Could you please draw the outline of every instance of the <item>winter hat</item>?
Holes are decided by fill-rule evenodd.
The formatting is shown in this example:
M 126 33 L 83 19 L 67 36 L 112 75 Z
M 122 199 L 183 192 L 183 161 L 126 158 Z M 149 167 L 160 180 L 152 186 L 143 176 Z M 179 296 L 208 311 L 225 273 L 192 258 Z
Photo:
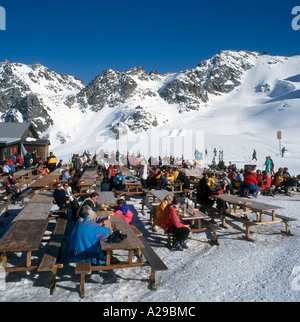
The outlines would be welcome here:
M 97 216 L 96 212 L 94 212 L 90 206 L 86 205 L 85 205 L 82 207 L 81 214 L 82 217 L 91 221 L 93 221 Z

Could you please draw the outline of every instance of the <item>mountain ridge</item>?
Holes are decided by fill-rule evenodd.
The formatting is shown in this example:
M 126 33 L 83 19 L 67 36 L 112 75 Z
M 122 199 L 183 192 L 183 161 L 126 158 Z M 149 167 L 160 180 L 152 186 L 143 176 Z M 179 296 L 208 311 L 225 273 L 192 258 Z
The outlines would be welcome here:
M 300 56 L 272 56 L 249 51 L 222 50 L 211 58 L 200 62 L 196 67 L 173 73 L 160 74 L 156 71 L 147 72 L 143 67 L 134 67 L 122 72 L 109 68 L 98 75 L 88 84 L 73 76 L 57 73 L 37 62 L 32 65 L 4 61 L 0 63 L 0 116 L 2 121 L 32 122 L 40 134 L 49 136 L 55 147 L 64 144 L 71 144 L 80 137 L 89 137 L 86 133 L 80 136 L 84 127 L 89 131 L 113 138 L 118 139 L 131 133 L 135 135 L 174 124 L 180 120 L 189 127 L 188 119 L 202 120 L 197 126 L 205 127 L 203 116 L 212 112 L 218 102 L 230 102 L 232 106 L 242 101 L 242 105 L 252 105 L 256 102 L 266 104 L 280 103 L 281 99 L 288 100 L 300 98 L 298 83 Z M 221 106 L 217 112 L 222 114 Z M 248 78 L 249 73 L 254 76 Z

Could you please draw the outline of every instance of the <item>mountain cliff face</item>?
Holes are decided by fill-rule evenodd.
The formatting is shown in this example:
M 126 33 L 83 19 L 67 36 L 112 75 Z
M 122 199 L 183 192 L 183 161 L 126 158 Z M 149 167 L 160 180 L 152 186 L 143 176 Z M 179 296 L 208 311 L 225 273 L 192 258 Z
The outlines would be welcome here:
M 7 61 L 0 62 L 0 109 L 2 121 L 27 122 L 31 121 L 39 132 L 42 133 L 48 129 L 53 123 L 51 115 L 51 109 L 45 104 L 44 99 L 49 97 L 58 99 L 67 95 L 73 94 L 81 90 L 84 86 L 83 82 L 72 76 L 57 73 L 49 69 L 38 63 L 29 66 L 18 63 L 11 63 Z
M 70 128 L 75 126 L 73 121 L 84 123 L 85 118 L 92 113 L 94 120 L 98 120 L 101 125 L 101 131 L 112 137 L 118 138 L 130 132 L 141 133 L 168 124 L 171 115 L 182 113 L 199 113 L 208 105 L 212 98 L 222 96 L 232 92 L 240 86 L 247 71 L 251 70 L 261 56 L 255 52 L 242 51 L 238 52 L 229 50 L 220 52 L 210 59 L 202 61 L 198 66 L 176 73 L 159 74 L 155 71 L 147 72 L 143 67 L 135 67 L 123 72 L 119 72 L 112 69 L 105 70 L 87 85 L 80 80 L 72 76 L 57 73 L 38 63 L 29 66 L 23 64 L 4 61 L 0 63 L 0 115 L 1 121 L 32 122 L 40 134 L 51 133 L 54 128 L 57 134 L 56 139 L 61 143 L 65 143 L 73 139 L 73 134 Z M 253 85 L 253 93 L 260 93 L 276 95 L 274 86 L 262 81 Z M 283 60 L 268 58 L 269 69 Z

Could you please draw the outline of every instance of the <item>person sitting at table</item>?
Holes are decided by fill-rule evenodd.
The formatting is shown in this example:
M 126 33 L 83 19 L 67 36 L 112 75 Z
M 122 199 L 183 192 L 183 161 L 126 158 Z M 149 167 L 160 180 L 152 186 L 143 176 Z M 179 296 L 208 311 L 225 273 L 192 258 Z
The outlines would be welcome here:
M 263 176 L 261 172 L 261 170 L 256 170 L 256 178 L 258 182 L 258 186 L 261 187 L 262 185 Z
M 79 185 L 80 179 L 80 175 L 77 173 L 75 173 L 72 178 L 71 181 L 70 185 L 71 184 L 72 191 L 75 193 L 79 193 L 80 191 Z
M 63 165 L 63 161 L 61 158 L 59 162 L 56 166 L 56 168 L 61 168 Z
M 166 195 L 159 205 L 156 211 L 155 222 L 154 220 L 153 230 L 156 231 L 156 226 L 163 228 L 162 219 L 164 210 L 167 205 L 167 200 L 169 197 L 173 197 L 170 195 Z
M 3 163 L 2 172 L 3 170 L 3 175 L 6 175 L 12 172 L 9 171 L 11 170 L 9 166 L 7 161 L 4 161 Z
M 278 191 L 283 185 L 284 178 L 283 173 L 283 168 L 278 168 L 278 170 L 275 175 L 273 182 L 273 183 L 275 186 L 274 192 L 278 192 Z
M 181 204 L 180 201 L 181 203 L 181 198 L 179 197 L 173 197 L 172 207 L 173 205 L 173 207 L 176 211 L 176 213 L 178 209 L 181 208 Z M 180 220 L 180 217 L 179 218 Z
M 157 181 L 158 171 L 160 171 L 156 168 L 155 170 L 150 173 L 149 174 L 147 180 L 147 186 L 151 189 L 155 189 L 157 185 Z
M 179 172 L 177 168 L 173 168 L 173 170 L 172 174 L 174 178 L 174 182 L 176 182 L 177 183 Z
M 109 229 L 102 226 L 96 223 L 97 216 L 95 212 L 88 206 L 83 208 L 81 216 L 78 220 L 72 232 L 70 237 L 69 252 L 69 258 L 70 262 L 90 262 L 95 265 L 101 265 L 105 264 L 106 260 L 106 252 L 102 251 L 100 241 L 109 237 L 110 233 Z
M 118 191 L 125 191 L 126 187 L 125 182 L 125 177 L 124 172 L 119 172 L 114 178 L 113 176 L 112 183 L 112 189 L 116 189 Z
M 173 201 L 173 197 L 171 196 L 166 197 L 167 205 L 164 210 L 163 213 L 162 224 L 163 222 L 163 228 L 165 232 L 174 234 L 173 239 L 173 248 L 182 252 L 183 248 L 188 248 L 187 244 L 186 246 L 186 241 L 189 235 L 190 231 L 190 226 L 184 224 L 179 221 L 176 210 L 175 209 L 172 205 Z
M 84 200 L 79 207 L 77 211 L 76 218 L 77 219 L 80 217 L 82 217 L 82 210 L 83 206 L 87 205 L 88 206 L 95 212 L 102 210 L 102 206 L 98 204 L 99 194 L 96 192 L 92 192 L 89 197 Z
M 226 173 L 223 173 L 223 177 L 222 178 L 223 182 L 225 185 L 225 189 L 228 194 L 228 192 L 232 195 L 234 195 L 234 193 L 231 181 L 227 176 Z M 223 181 L 225 180 L 226 182 Z
M 23 166 L 23 162 L 24 162 L 22 157 L 19 153 L 19 155 L 17 155 L 17 163 L 21 166 Z
M 266 195 L 266 193 L 269 189 L 266 188 L 270 188 L 272 183 L 272 180 L 269 174 L 269 173 L 264 170 L 262 172 L 263 178 L 261 182 L 262 186 L 260 189 L 261 193 L 264 195 Z
M 157 185 L 157 189 L 159 190 L 163 190 L 166 189 L 166 188 L 170 183 L 166 176 L 166 173 L 163 171 L 161 171 Z
M 182 190 L 189 190 L 190 186 L 190 181 L 185 174 L 181 171 L 180 170 L 177 178 L 177 180 L 181 180 L 179 181 L 184 183 L 182 188 L 184 189 Z
M 68 213 L 68 214 L 72 214 L 72 212 L 69 198 L 68 197 L 65 190 L 62 187 L 62 183 L 58 182 L 56 185 L 56 187 L 53 193 L 53 198 L 54 198 L 56 203 L 59 208 L 59 210 L 63 210 L 67 209 Z
M 46 176 L 50 173 L 50 171 L 47 167 L 42 164 L 40 164 L 38 168 L 39 174 Z
M 215 161 L 214 161 L 210 167 L 209 167 L 211 170 L 220 171 L 220 167 L 217 165 Z
M 69 170 L 70 172 L 69 167 L 66 167 L 63 171 L 63 175 L 62 180 L 67 181 L 71 180 L 72 179 L 72 175 L 71 177 Z
M 257 198 L 257 194 L 259 190 L 258 183 L 255 173 L 252 172 L 250 168 L 246 168 L 245 171 L 244 180 L 239 189 L 241 197 L 245 197 L 244 191 L 246 190 L 244 189 L 248 189 L 252 191 L 253 191 L 252 194 L 255 198 Z
M 3 185 L 7 193 L 11 195 L 11 198 L 13 202 L 14 205 L 16 201 L 16 199 L 18 196 L 17 187 L 16 189 L 15 183 L 16 185 L 16 181 L 14 178 L 12 173 L 8 173 L 7 176 L 3 182 Z
M 127 223 L 130 224 L 132 220 L 133 216 L 133 214 L 128 205 L 125 201 L 124 199 L 120 199 L 117 201 L 117 205 L 113 208 L 115 208 L 115 210 L 114 214 L 117 215 L 123 215 Z
M 211 207 L 212 205 L 213 207 L 214 202 L 215 201 L 210 198 L 213 194 L 213 192 L 211 189 L 208 185 L 208 178 L 207 176 L 203 176 L 200 180 L 198 185 L 197 192 L 197 201 L 200 205 L 204 206 L 206 205 Z
M 213 188 L 215 184 L 215 180 L 212 178 L 212 174 L 209 174 L 208 177 L 208 183 L 207 183 L 210 188 L 212 189 Z

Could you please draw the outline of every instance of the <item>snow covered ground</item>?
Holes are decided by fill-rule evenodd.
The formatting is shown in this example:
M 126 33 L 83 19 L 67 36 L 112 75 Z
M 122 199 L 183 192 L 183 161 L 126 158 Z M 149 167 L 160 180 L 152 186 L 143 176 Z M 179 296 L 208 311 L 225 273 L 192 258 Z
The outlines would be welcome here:
M 239 223 L 228 220 L 228 229 L 218 230 L 218 238 L 220 246 L 211 245 L 208 240 L 213 236 L 208 232 L 191 234 L 188 243 L 189 249 L 179 252 L 171 252 L 166 246 L 166 237 L 160 229 L 156 233 L 151 230 L 148 221 L 149 217 L 141 214 L 141 206 L 139 198 L 128 197 L 128 201 L 134 212 L 134 223 L 147 239 L 155 251 L 168 267 L 168 271 L 157 272 L 158 289 L 154 291 L 149 289 L 147 280 L 151 271 L 148 267 L 116 270 L 116 279 L 113 283 L 108 279 L 106 284 L 98 283 L 94 274 L 86 277 L 85 291 L 87 296 L 81 300 L 78 293 L 79 276 L 74 273 L 74 264 L 70 264 L 67 259 L 68 239 L 63 243 L 63 258 L 64 268 L 58 271 L 57 280 L 57 288 L 54 295 L 49 296 L 49 285 L 52 275 L 47 273 L 27 272 L 8 273 L 6 277 L 1 273 L 0 300 L 5 301 L 79 302 L 158 302 L 243 301 L 300 301 L 300 295 L 300 222 L 299 218 L 300 200 L 300 193 L 293 192 L 294 196 L 290 197 L 280 195 L 273 197 L 259 196 L 257 200 L 281 206 L 285 209 L 277 212 L 299 220 L 291 223 L 291 231 L 296 237 L 282 235 L 280 231 L 285 228 L 283 223 L 278 224 L 252 228 L 252 237 L 257 241 L 253 243 L 243 240 L 244 229 Z M 1 236 L 4 232 L 8 224 L 14 217 L 20 207 L 15 205 L 8 218 L 1 217 Z M 19 263 L 25 260 L 24 255 L 20 254 L 11 255 L 9 262 Z M 44 250 L 42 249 L 34 254 L 33 265 L 36 259 Z M 67 235 L 72 231 L 72 223 L 67 230 Z M 121 261 L 123 256 L 118 256 Z

